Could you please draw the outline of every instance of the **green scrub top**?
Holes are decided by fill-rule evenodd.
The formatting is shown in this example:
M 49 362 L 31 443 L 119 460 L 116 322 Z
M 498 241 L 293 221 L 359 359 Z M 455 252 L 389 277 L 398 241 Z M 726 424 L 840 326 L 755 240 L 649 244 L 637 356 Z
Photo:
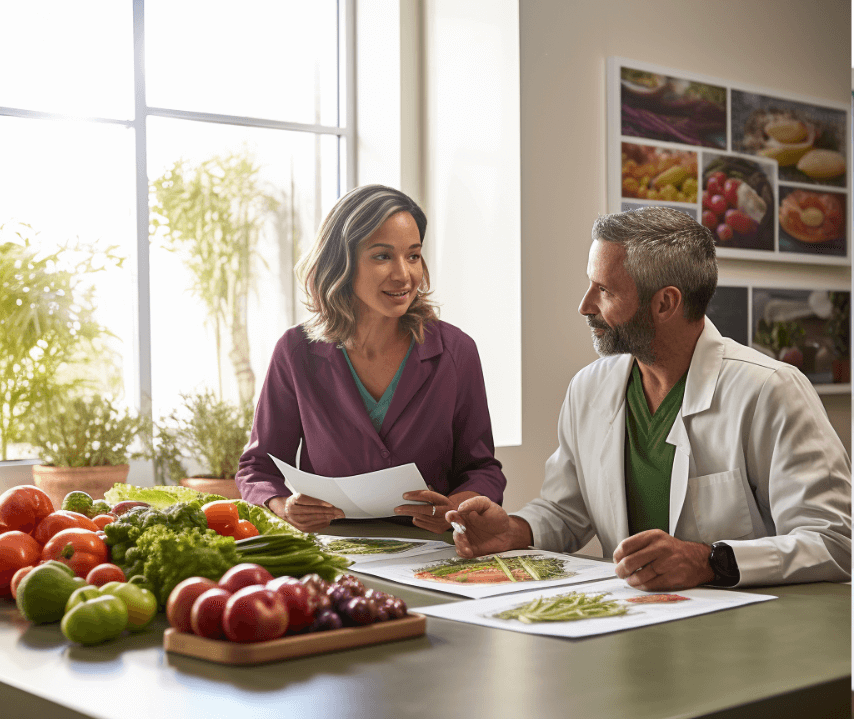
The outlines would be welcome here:
M 666 439 L 681 408 L 686 384 L 687 372 L 669 392 L 654 414 L 651 413 L 644 394 L 638 364 L 634 363 L 626 392 L 627 407 L 626 420 L 625 484 L 630 534 L 656 528 L 669 532 L 669 509 L 670 481 L 676 446 L 667 443 Z
M 415 341 L 413 336 L 406 354 L 390 383 L 379 400 L 375 400 L 367 390 L 358 376 L 347 353 L 346 348 L 342 347 L 343 352 L 372 423 L 375 429 L 379 432 L 408 358 L 414 345 Z

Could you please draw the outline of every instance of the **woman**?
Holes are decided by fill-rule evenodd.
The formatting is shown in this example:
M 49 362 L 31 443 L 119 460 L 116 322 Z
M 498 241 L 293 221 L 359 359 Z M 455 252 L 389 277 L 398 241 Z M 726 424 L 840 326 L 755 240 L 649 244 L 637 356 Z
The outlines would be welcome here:
M 414 525 L 437 533 L 450 529 L 444 514 L 468 498 L 482 494 L 501 504 L 506 480 L 496 459 L 481 367 L 474 341 L 454 326 L 439 321 L 429 298 L 429 275 L 420 253 L 427 222 L 423 211 L 406 194 L 377 184 L 354 189 L 339 200 L 322 224 L 313 248 L 299 263 L 296 271 L 305 288 L 311 319 L 287 331 L 277 343 L 257 405 L 250 441 L 242 457 L 236 479 L 244 500 L 264 505 L 302 531 L 318 531 L 344 515 L 340 509 L 305 494 L 291 494 L 267 453 L 295 466 L 300 441 L 300 469 L 323 476 L 348 476 L 414 462 L 431 490 L 406 493 L 402 498 L 431 504 L 408 504 L 395 508 L 398 515 L 411 516 Z

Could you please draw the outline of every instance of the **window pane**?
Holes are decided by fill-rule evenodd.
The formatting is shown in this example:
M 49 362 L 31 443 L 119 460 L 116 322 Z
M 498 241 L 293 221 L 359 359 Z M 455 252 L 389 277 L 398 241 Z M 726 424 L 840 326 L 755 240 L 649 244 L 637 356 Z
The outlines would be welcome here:
M 18 294 L 21 304 L 3 301 L 0 319 L 5 325 L 0 331 L 0 412 L 3 432 L 10 414 L 19 414 L 30 406 L 25 381 L 27 373 L 49 366 L 48 347 L 37 348 L 28 340 L 22 345 L 14 340 L 29 337 L 20 327 L 39 325 L 32 333 L 48 342 L 59 361 L 54 379 L 65 381 L 84 378 L 93 389 L 117 399 L 126 406 L 133 403 L 137 386 L 135 354 L 135 280 L 132 269 L 135 247 L 134 157 L 133 130 L 101 124 L 33 120 L 0 117 L 0 155 L 4 160 L 0 183 L 0 261 L 4 301 Z M 77 338 L 99 325 L 103 330 L 90 342 L 60 337 L 53 322 L 64 322 L 67 317 Z M 13 440 L 7 459 L 32 456 L 31 450 Z M 36 261 L 21 262 L 25 238 L 30 241 Z M 91 273 L 74 272 L 82 261 L 104 269 Z M 56 253 L 55 261 L 40 269 L 38 261 Z M 73 273 L 64 284 L 57 274 L 64 269 Z M 23 398 L 10 402 L 17 388 L 24 391 Z M 92 309 L 91 323 L 86 321 L 87 310 Z
M 231 403 L 256 399 L 274 346 L 283 332 L 301 318 L 298 293 L 293 276 L 294 261 L 313 238 L 318 224 L 337 198 L 337 137 L 156 118 L 150 118 L 148 128 L 151 228 L 152 401 L 155 420 L 178 408 L 181 395 L 209 389 Z M 242 265 L 241 237 L 250 236 L 251 260 Z M 243 236 L 237 228 L 248 230 Z
M 134 110 L 133 79 L 133 50 L 132 3 L 112 0 L 88 0 L 84 3 L 64 0 L 31 0 L 27 2 L 4 2 L 0 16 L 4 30 L 0 50 L 0 106 L 11 107 L 81 116 L 132 119 Z
M 238 3 L 204 0 L 147 0 L 145 8 L 147 102 L 150 106 L 314 124 L 337 125 L 338 73 L 337 3 L 333 0 L 246 0 Z

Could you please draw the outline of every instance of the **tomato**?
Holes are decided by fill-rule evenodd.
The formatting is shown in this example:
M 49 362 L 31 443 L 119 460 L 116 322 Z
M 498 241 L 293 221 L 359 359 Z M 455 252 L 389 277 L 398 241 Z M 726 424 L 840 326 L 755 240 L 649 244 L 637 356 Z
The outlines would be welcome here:
M 754 223 L 753 218 L 738 210 L 731 209 L 726 212 L 725 221 L 734 231 L 740 234 L 747 234 L 753 229 Z
M 92 531 L 97 531 L 99 528 L 91 519 L 79 513 L 68 510 L 59 510 L 46 516 L 36 528 L 33 536 L 39 544 L 44 545 L 58 532 L 65 529 L 76 528 L 86 529 Z
M 223 615 L 223 627 L 225 635 L 229 640 L 239 642 L 253 642 L 270 640 L 282 636 L 287 629 L 289 618 L 284 600 L 278 593 L 262 586 L 247 586 L 234 593 L 227 601 Z
M 289 617 L 288 632 L 298 632 L 308 627 L 314 621 L 315 613 L 315 605 L 311 590 L 296 578 L 283 576 L 276 578 L 264 585 L 279 594 L 285 602 Z
M 702 224 L 709 229 L 713 229 L 717 226 L 718 222 L 718 215 L 714 212 L 710 210 L 704 210 L 702 214 Z
M 98 537 L 95 531 L 79 528 L 70 528 L 59 531 L 45 544 L 41 555 L 43 560 L 53 559 L 65 564 L 71 568 L 77 576 L 85 578 L 94 567 L 109 561 L 109 549 L 102 539 Z
M 0 523 L 7 531 L 16 530 L 31 534 L 41 521 L 52 512 L 54 508 L 50 499 L 44 491 L 32 485 L 21 485 L 7 490 L 0 495 Z
M 232 594 L 219 586 L 208 590 L 199 596 L 193 604 L 191 611 L 191 628 L 194 634 L 211 639 L 220 639 L 224 635 L 223 624 L 223 615 L 227 601 Z
M 733 207 L 737 207 L 738 203 L 738 189 L 742 181 L 734 177 L 726 180 L 723 193 L 729 204 Z
M 723 215 L 727 211 L 728 205 L 726 199 L 720 194 L 716 194 L 712 196 L 710 203 L 710 209 L 719 216 Z
M 103 529 L 106 525 L 115 521 L 117 517 L 109 514 L 101 514 L 95 516 L 92 521 L 98 529 Z
M 28 565 L 17 570 L 13 576 L 10 585 L 10 591 L 13 599 L 17 599 L 17 589 L 24 577 L 35 568 L 35 565 Z
M 11 582 L 17 571 L 23 567 L 38 564 L 40 548 L 35 539 L 28 534 L 17 530 L 13 530 L 0 534 L 0 596 L 11 596 Z
M 85 577 L 87 585 L 100 587 L 108 582 L 115 581 L 123 583 L 127 581 L 124 573 L 122 569 L 116 565 L 111 563 L 103 563 L 94 567 Z
M 705 191 L 702 196 L 702 209 L 711 209 L 710 203 L 711 201 L 712 195 L 709 191 Z
M 202 510 L 206 517 L 209 528 L 224 536 L 233 536 L 236 530 L 239 520 L 238 508 L 228 500 L 217 500 L 203 505 Z
M 243 520 L 239 520 L 234 534 L 232 535 L 236 540 L 259 535 L 259 532 L 255 525 L 247 520 Z
M 727 179 L 727 176 L 725 172 L 721 171 L 717 171 L 710 174 L 709 180 L 715 180 L 722 188 Z
M 711 196 L 720 195 L 723 191 L 723 185 L 718 179 L 711 175 L 707 182 L 706 189 Z
M 728 225 L 723 223 L 717 226 L 716 232 L 718 239 L 723 242 L 727 242 L 733 239 L 733 229 Z
M 251 563 L 242 563 L 232 567 L 225 572 L 219 581 L 218 586 L 222 587 L 233 593 L 247 586 L 259 584 L 264 585 L 273 578 L 269 571 L 259 565 Z
M 181 581 L 171 592 L 166 603 L 166 615 L 170 626 L 181 632 L 191 632 L 191 610 L 196 599 L 206 591 L 217 587 L 217 583 L 207 578 L 199 577 L 192 577 Z

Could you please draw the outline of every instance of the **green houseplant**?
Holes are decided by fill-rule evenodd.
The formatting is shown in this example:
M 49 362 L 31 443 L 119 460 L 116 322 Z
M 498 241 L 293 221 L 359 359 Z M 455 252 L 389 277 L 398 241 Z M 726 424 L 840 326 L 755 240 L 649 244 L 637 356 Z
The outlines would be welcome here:
M 159 483 L 165 483 L 166 479 L 200 491 L 237 499 L 240 495 L 234 482 L 240 457 L 248 441 L 253 417 L 253 407 L 248 404 L 241 406 L 217 399 L 212 391 L 206 390 L 197 393 L 182 395 L 183 405 L 159 421 L 154 428 L 151 454 L 154 458 Z M 203 467 L 203 474 L 188 478 L 185 462 L 189 459 L 193 459 Z
M 46 404 L 33 420 L 34 434 L 31 443 L 38 450 L 44 464 L 32 466 L 34 483 L 48 494 L 58 510 L 69 491 L 84 491 L 94 499 L 103 499 L 104 493 L 116 483 L 125 483 L 129 469 L 129 459 L 144 457 L 144 452 L 131 451 L 132 445 L 146 427 L 145 419 L 117 408 L 113 401 L 98 395 L 88 397 L 78 396 Z

